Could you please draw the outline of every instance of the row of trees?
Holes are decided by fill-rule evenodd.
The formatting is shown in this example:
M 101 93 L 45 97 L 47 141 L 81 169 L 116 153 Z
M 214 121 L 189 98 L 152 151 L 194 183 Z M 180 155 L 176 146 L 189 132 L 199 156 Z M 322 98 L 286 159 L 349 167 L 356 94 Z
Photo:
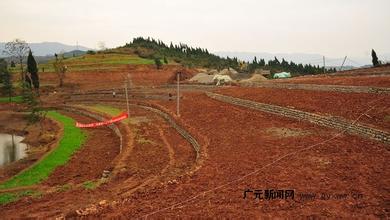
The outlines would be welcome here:
M 20 82 L 21 84 L 31 88 L 39 89 L 39 80 L 37 64 L 34 57 L 33 58 L 32 52 L 28 45 L 25 41 L 18 39 L 14 39 L 16 40 L 6 43 L 4 53 L 8 55 L 12 59 L 17 59 L 19 61 L 20 69 Z M 24 68 L 24 60 L 27 55 L 27 69 Z M 13 60 L 11 62 L 11 67 L 16 65 Z
M 326 72 L 324 73 L 336 72 L 336 68 L 323 69 L 325 68 L 318 65 L 304 64 L 306 65 L 300 64 L 296 64 L 296 63 L 292 61 L 288 62 L 283 57 L 281 62 L 275 56 L 273 60 L 270 60 L 266 63 L 264 59 L 257 60 L 256 56 L 254 59 L 251 63 L 248 63 L 248 70 L 249 72 L 253 72 L 257 69 L 264 69 L 271 70 L 271 72 L 276 72 L 283 71 L 290 72 L 294 74 L 318 74 Z
M 29 123 L 34 123 L 40 121 L 45 116 L 45 111 L 42 111 L 42 104 L 40 100 L 39 88 L 40 86 L 37 63 L 28 44 L 24 41 L 17 38 L 16 40 L 6 43 L 4 53 L 8 55 L 11 59 L 11 67 L 16 67 L 14 60 L 16 59 L 20 67 L 20 80 L 19 82 L 24 103 L 26 104 L 30 113 L 28 116 Z M 10 101 L 15 92 L 14 89 L 12 75 L 8 68 L 7 62 L 3 59 L 0 59 L 0 83 L 2 83 L 1 91 L 8 96 Z M 67 68 L 63 61 L 65 56 L 55 54 L 55 60 L 53 64 L 54 69 L 59 79 L 59 86 L 63 87 L 63 81 Z M 24 67 L 24 62 L 27 55 L 27 68 Z
M 220 69 L 228 67 L 227 59 L 221 58 L 213 54 L 209 53 L 207 49 L 198 48 L 194 48 L 182 43 L 175 45 L 171 42 L 169 46 L 162 41 L 151 38 L 144 38 L 140 37 L 132 39 L 134 40 L 123 47 L 134 48 L 135 53 L 144 58 L 154 59 L 156 61 L 156 59 L 163 59 L 164 63 L 168 63 L 167 58 L 169 58 L 177 62 L 189 67 L 197 66 L 201 66 L 211 68 L 218 68 Z
M 231 58 L 230 57 L 224 58 L 212 54 L 206 49 L 196 47 L 194 48 L 182 43 L 176 45 L 172 43 L 168 45 L 161 41 L 149 37 L 147 38 L 140 37 L 132 39 L 134 40 L 123 47 L 133 48 L 138 55 L 145 58 L 155 59 L 156 65 L 160 67 L 161 63 L 157 60 L 164 58 L 164 61 L 168 57 L 174 61 L 190 67 L 195 66 L 201 67 L 221 69 L 230 67 L 235 69 L 249 72 L 253 72 L 257 69 L 264 69 L 271 70 L 271 72 L 286 71 L 298 74 L 315 74 L 324 72 L 324 68 L 308 64 L 297 64 L 293 62 L 288 62 L 283 59 L 280 61 L 276 58 L 267 62 L 263 59 L 258 60 L 256 56 L 252 62 L 244 62 L 239 60 L 235 57 Z M 335 72 L 335 69 L 326 69 L 325 72 Z

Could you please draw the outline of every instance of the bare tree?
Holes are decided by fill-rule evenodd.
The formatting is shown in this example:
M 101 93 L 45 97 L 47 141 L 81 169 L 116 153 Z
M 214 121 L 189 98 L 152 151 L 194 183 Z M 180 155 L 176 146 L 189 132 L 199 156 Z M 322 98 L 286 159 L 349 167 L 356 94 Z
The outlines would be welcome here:
M 59 79 L 59 87 L 62 87 L 63 85 L 63 81 L 65 77 L 65 74 L 67 70 L 67 66 L 65 64 L 64 66 L 63 59 L 64 59 L 63 55 L 59 55 L 55 54 L 55 62 L 53 64 L 54 69 Z
M 27 43 L 24 41 L 20 39 L 16 39 L 12 41 L 7 43 L 6 42 L 4 53 L 10 56 L 18 59 L 20 64 L 21 74 L 21 82 L 23 83 L 25 80 L 25 75 L 23 67 L 23 60 L 24 58 L 28 53 L 30 49 Z

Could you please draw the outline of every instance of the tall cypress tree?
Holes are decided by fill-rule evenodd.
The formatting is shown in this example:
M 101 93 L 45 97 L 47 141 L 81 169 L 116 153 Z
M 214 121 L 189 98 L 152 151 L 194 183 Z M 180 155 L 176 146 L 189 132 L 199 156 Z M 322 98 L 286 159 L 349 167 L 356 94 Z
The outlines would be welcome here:
M 378 58 L 375 51 L 374 50 L 373 48 L 371 53 L 372 57 L 372 60 L 373 66 L 378 66 L 379 64 Z
M 30 72 L 31 76 L 32 83 L 34 87 L 34 88 L 39 89 L 39 80 L 37 64 L 34 57 L 33 56 L 31 51 L 30 49 L 27 61 L 27 69 L 29 74 Z

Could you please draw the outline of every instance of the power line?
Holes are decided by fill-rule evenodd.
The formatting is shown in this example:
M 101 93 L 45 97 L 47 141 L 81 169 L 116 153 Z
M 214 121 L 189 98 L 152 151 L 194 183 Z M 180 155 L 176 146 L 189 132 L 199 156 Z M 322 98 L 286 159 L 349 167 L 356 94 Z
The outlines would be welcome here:
M 352 60 L 349 58 L 347 58 L 347 60 L 357 65 L 362 66 L 364 65 L 360 63 Z

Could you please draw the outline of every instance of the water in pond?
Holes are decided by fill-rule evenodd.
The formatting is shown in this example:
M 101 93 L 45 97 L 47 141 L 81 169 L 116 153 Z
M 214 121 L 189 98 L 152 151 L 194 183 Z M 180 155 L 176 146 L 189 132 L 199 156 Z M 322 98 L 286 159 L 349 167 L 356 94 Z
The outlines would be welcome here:
M 20 143 L 24 138 L 25 137 L 15 135 L 7 134 L 0 133 L 0 166 L 2 166 L 8 164 L 12 162 L 20 159 L 26 156 L 27 155 L 26 151 L 28 146 L 24 143 Z

